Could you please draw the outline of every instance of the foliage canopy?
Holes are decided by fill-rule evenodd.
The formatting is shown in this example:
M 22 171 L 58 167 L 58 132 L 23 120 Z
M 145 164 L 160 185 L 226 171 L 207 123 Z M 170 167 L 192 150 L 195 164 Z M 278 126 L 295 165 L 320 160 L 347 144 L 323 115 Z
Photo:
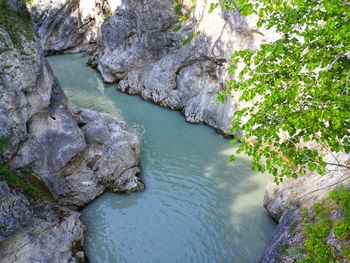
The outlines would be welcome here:
M 251 0 L 224 0 L 220 3 L 225 9 L 237 10 L 244 15 L 256 14 L 259 18 L 257 25 L 272 29 L 281 35 L 276 42 L 262 44 L 257 50 L 244 50 L 235 52 L 232 56 L 232 63 L 229 71 L 236 74 L 234 80 L 229 81 L 227 90 L 218 97 L 221 101 L 233 90 L 242 90 L 241 101 L 255 102 L 236 113 L 233 123 L 232 132 L 242 131 L 239 150 L 253 157 L 253 169 L 262 172 L 267 171 L 275 176 L 275 182 L 280 183 L 284 176 L 293 177 L 304 174 L 310 170 L 324 175 L 326 164 L 319 150 L 331 152 L 350 152 L 350 89 L 349 85 L 350 73 L 350 0 L 265 0 L 261 1 Z M 241 69 L 237 66 L 241 63 L 245 66 Z M 317 145 L 318 149 L 309 145 Z

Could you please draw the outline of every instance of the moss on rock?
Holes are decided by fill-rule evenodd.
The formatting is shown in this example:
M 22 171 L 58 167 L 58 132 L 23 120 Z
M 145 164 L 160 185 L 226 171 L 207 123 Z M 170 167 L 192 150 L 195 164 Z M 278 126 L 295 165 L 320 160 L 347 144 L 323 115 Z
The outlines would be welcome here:
M 301 221 L 304 237 L 303 258 L 297 260 L 297 263 L 304 263 L 347 262 L 350 258 L 350 246 L 349 242 L 350 236 L 350 190 L 342 186 L 330 192 L 328 198 L 325 199 L 313 205 L 312 209 L 303 209 Z M 341 245 L 341 250 L 339 251 L 332 242 L 328 242 L 334 235 L 337 240 L 335 241 Z
M 20 1 L 19 9 L 15 10 L 9 7 L 7 0 L 0 0 L 0 28 L 3 28 L 9 35 L 14 46 L 18 48 L 22 48 L 22 40 L 21 36 L 23 35 L 27 41 L 35 39 L 35 34 L 32 28 L 31 23 L 31 18 L 30 14 L 26 8 L 26 4 L 27 0 Z
M 12 169 L 9 165 L 5 164 L 0 164 L 0 177 L 4 179 L 9 186 L 10 187 L 20 191 L 24 194 L 30 197 L 39 199 L 44 200 L 49 200 L 49 201 L 53 200 L 52 196 L 48 190 L 43 182 L 37 177 L 33 174 L 28 172 L 22 172 Z
M 11 147 L 11 143 L 12 135 L 6 135 L 8 136 L 0 137 L 0 158 L 1 156 L 5 151 Z

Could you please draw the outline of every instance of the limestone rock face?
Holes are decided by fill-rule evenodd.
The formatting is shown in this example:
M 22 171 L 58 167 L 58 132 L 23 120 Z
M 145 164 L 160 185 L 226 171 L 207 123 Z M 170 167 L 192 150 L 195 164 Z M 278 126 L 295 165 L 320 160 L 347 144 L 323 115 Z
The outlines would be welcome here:
M 138 166 L 140 155 L 140 147 L 138 138 L 127 129 L 124 122 L 113 117 L 108 114 L 98 113 L 88 110 L 74 109 L 74 118 L 83 131 L 87 147 L 68 163 L 61 172 L 62 177 L 56 177 L 48 184 L 54 186 L 50 190 L 58 199 L 60 203 L 67 205 L 74 203 L 79 206 L 81 206 L 94 199 L 107 189 L 113 192 L 125 193 L 141 191 L 145 188 L 138 176 L 140 170 Z
M 215 9 L 213 13 L 208 12 L 210 1 L 184 1 L 182 8 L 182 14 L 189 14 L 187 20 L 180 23 L 171 1 L 148 0 L 144 1 L 122 1 L 122 5 L 118 8 L 113 16 L 102 25 L 102 34 L 98 41 L 98 49 L 94 56 L 100 71 L 107 82 L 119 81 L 119 89 L 130 94 L 139 94 L 142 98 L 168 108 L 181 110 L 185 116 L 187 121 L 197 123 L 205 123 L 224 133 L 229 133 L 229 129 L 234 112 L 239 108 L 236 94 L 229 95 L 225 104 L 218 103 L 216 99 L 217 95 L 226 88 L 225 84 L 228 78 L 226 72 L 230 55 L 236 50 L 257 47 L 260 43 L 269 39 L 270 35 L 255 29 L 255 21 L 253 17 L 243 18 L 232 12 L 225 12 L 219 8 Z
M 83 226 L 79 218 L 79 213 L 64 208 L 47 201 L 39 201 L 27 198 L 26 196 L 14 190 L 11 190 L 4 181 L 0 181 L 0 196 L 1 200 L 0 205 L 0 262 L 8 263 L 27 262 L 82 262 L 84 259 L 84 254 L 82 250 L 83 238 Z
M 301 204 L 305 207 L 309 207 L 316 202 L 326 197 L 330 191 L 341 184 L 348 185 L 350 186 L 350 181 L 349 172 L 347 168 L 331 165 L 327 165 L 327 175 L 321 176 L 316 173 L 310 173 L 297 179 L 288 179 L 280 185 L 270 183 L 266 190 L 264 200 L 264 206 L 267 210 L 270 216 L 278 222 L 285 211 L 291 210 Z M 347 166 L 350 162 L 350 155 L 342 153 L 326 156 L 325 160 L 329 163 L 339 163 Z
M 172 0 L 146 0 L 142 1 L 124 0 L 63 0 L 57 1 L 39 0 L 29 5 L 43 46 L 46 53 L 65 52 L 94 51 L 90 61 L 91 65 L 98 68 L 106 82 L 119 82 L 119 89 L 134 95 L 140 95 L 142 98 L 172 109 L 181 110 L 187 121 L 195 123 L 205 123 L 223 133 L 228 134 L 234 114 L 241 106 L 237 101 L 239 94 L 228 95 L 225 103 L 221 104 L 215 99 L 226 87 L 226 83 L 230 76 L 226 73 L 232 52 L 246 48 L 254 49 L 263 42 L 272 40 L 278 37 L 273 32 L 255 28 L 256 17 L 243 18 L 238 13 L 225 11 L 219 8 L 209 13 L 209 6 L 216 1 L 192 0 L 182 1 L 182 6 L 175 6 Z
M 123 79 L 130 70 L 136 68 L 142 68 L 146 65 L 162 57 L 173 44 L 172 35 L 168 30 L 177 20 L 175 12 L 172 6 L 172 0 L 167 0 L 127 1 L 123 0 L 121 6 L 117 8 L 113 16 L 102 25 L 102 34 L 98 41 L 98 67 L 106 81 L 111 82 Z
M 106 82 L 119 82 L 118 89 L 166 107 L 182 111 L 187 121 L 195 123 L 205 123 L 223 133 L 227 134 L 235 112 L 241 105 L 237 102 L 238 94 L 228 94 L 226 104 L 220 104 L 216 99 L 217 95 L 226 88 L 226 83 L 229 78 L 226 72 L 232 52 L 245 48 L 253 49 L 263 42 L 275 39 L 276 35 L 271 32 L 256 28 L 256 18 L 252 16 L 245 19 L 235 12 L 226 12 L 219 8 L 210 13 L 209 6 L 215 1 L 191 0 L 182 1 L 182 6 L 175 8 L 172 0 L 146 0 L 142 1 L 124 0 L 63 0 L 57 1 L 39 0 L 30 5 L 45 53 L 64 52 L 76 52 L 84 50 L 94 51 L 90 61 L 91 65 L 98 68 Z
M 83 51 L 92 51 L 96 46 L 96 40 L 99 35 L 101 25 L 106 18 L 116 9 L 120 1 L 118 0 L 61 0 L 57 1 L 49 0 L 38 0 L 28 5 L 33 17 L 33 21 L 40 36 L 42 45 L 46 54 L 59 53 L 71 53 Z
M 327 167 L 328 173 L 323 176 L 315 173 L 311 173 L 297 179 L 292 179 L 284 181 L 280 186 L 270 183 L 267 188 L 264 199 L 264 206 L 267 210 L 270 216 L 279 222 L 279 223 L 273 234 L 272 240 L 265 251 L 261 261 L 266 263 L 275 262 L 295 262 L 296 257 L 285 252 L 285 248 L 302 247 L 304 238 L 303 231 L 300 227 L 300 223 L 293 222 L 300 222 L 302 215 L 301 207 L 305 208 L 309 208 L 319 201 L 327 197 L 329 192 L 340 185 L 344 185 L 350 188 L 350 182 L 349 169 L 330 165 Z M 350 164 L 350 155 L 341 153 L 332 155 L 326 157 L 327 162 L 332 163 L 339 163 L 345 165 Z M 335 247 L 339 247 L 339 240 L 330 237 L 326 240 L 327 244 L 331 244 Z M 337 219 L 340 213 L 336 211 L 332 218 Z
M 39 176 L 49 188 L 56 200 L 65 204 L 81 206 L 91 201 L 107 188 L 118 192 L 140 190 L 144 187 L 142 182 L 135 176 L 138 172 L 138 163 L 140 155 L 139 143 L 137 137 L 128 130 L 124 122 L 105 114 L 98 114 L 90 111 L 71 109 L 59 84 L 53 75 L 49 66 L 45 61 L 36 45 L 35 40 L 23 44 L 23 49 L 26 55 L 19 55 L 19 51 L 14 47 L 8 51 L 0 54 L 0 70 L 1 74 L 0 103 L 1 120 L 0 133 L 1 137 L 11 136 L 12 147 L 6 150 L 4 154 L 14 169 L 29 169 Z M 129 176 L 128 183 L 122 173 L 129 173 L 129 168 L 134 170 L 133 176 Z M 8 38 L 6 32 L 2 31 L 4 39 Z M 12 43 L 8 41 L 7 45 L 11 47 Z
M 142 190 L 144 185 L 138 176 L 140 152 L 139 140 L 126 126 L 124 121 L 105 114 L 71 107 L 50 67 L 44 58 L 40 43 L 30 28 L 30 21 L 17 21 L 21 24 L 27 22 L 28 26 L 17 32 L 7 32 L 5 27 L 0 29 L 0 168 L 3 168 L 5 163 L 18 173 L 29 173 L 49 191 L 53 198 L 51 202 L 24 196 L 19 189 L 11 190 L 4 181 L 7 172 L 0 170 L 0 262 L 76 262 L 85 259 L 81 250 L 83 225 L 79 220 L 79 214 L 67 208 L 77 208 L 85 205 L 97 197 L 106 189 L 116 192 L 129 192 Z M 11 0 L 13 10 L 21 7 L 21 3 Z M 19 15 L 10 21 L 23 19 Z

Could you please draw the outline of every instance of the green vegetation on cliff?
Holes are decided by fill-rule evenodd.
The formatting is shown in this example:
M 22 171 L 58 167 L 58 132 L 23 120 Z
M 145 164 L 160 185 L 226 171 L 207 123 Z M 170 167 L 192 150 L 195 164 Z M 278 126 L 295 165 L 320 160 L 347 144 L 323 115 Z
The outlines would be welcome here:
M 9 134 L 9 135 L 2 137 L 0 137 L 0 155 L 4 153 L 5 150 L 11 147 L 11 142 L 12 134 Z
M 192 0 L 191 2 L 191 6 L 185 6 L 183 0 L 173 0 L 173 7 L 175 11 L 177 16 L 178 22 L 177 26 L 174 29 L 174 31 L 179 31 L 182 27 L 182 23 L 188 20 L 191 16 L 191 12 L 193 12 L 196 8 L 197 3 L 196 0 Z M 184 45 L 186 44 L 192 40 L 196 35 L 194 35 L 191 39 L 187 38 L 188 39 L 182 39 L 181 44 Z M 186 43 L 184 43 L 185 42 L 189 39 L 189 41 Z M 194 34 L 195 34 L 195 32 L 191 33 Z
M 335 262 L 344 262 L 350 260 L 350 248 L 349 244 L 350 240 L 350 191 L 344 187 L 340 187 L 330 192 L 328 198 L 325 199 L 313 205 L 312 209 L 303 209 L 302 219 L 300 223 L 305 239 L 304 237 L 303 247 L 288 249 L 289 256 L 292 250 L 295 255 L 301 254 L 304 256 L 296 262 L 298 263 L 312 263 Z M 326 240 L 332 240 L 333 235 L 337 240 L 337 244 L 340 244 L 340 249 L 333 246 L 331 242 L 326 242 Z
M 4 29 L 9 35 L 15 47 L 19 48 L 22 47 L 21 42 L 21 34 L 28 40 L 33 40 L 35 35 L 31 25 L 31 17 L 25 6 L 26 2 L 30 2 L 27 0 L 22 0 L 20 3 L 20 7 L 16 10 L 11 9 L 8 4 L 7 0 L 0 0 L 0 28 Z
M 9 187 L 13 188 L 20 191 L 28 196 L 45 200 L 52 200 L 52 196 L 42 181 L 37 177 L 30 172 L 22 171 L 17 171 L 13 169 L 3 160 L 1 155 L 8 149 L 11 147 L 12 133 L 10 135 L 0 138 L 0 178 L 6 181 Z
M 183 22 L 189 19 L 191 14 L 191 11 L 195 9 L 196 7 L 196 0 L 192 0 L 192 2 L 190 8 L 189 6 L 190 10 L 186 10 L 185 11 L 186 7 L 184 7 L 183 0 L 173 0 L 173 6 L 178 18 L 179 23 L 180 22 Z
M 52 196 L 43 184 L 37 177 L 30 173 L 23 173 L 18 171 L 14 171 L 11 167 L 5 164 L 0 164 L 0 177 L 4 179 L 8 185 L 10 187 L 20 191 L 26 195 L 30 197 L 38 198 L 44 200 L 52 200 Z
M 281 36 L 276 42 L 262 44 L 257 50 L 244 50 L 235 52 L 232 57 L 232 64 L 229 71 L 235 74 L 235 79 L 229 82 L 227 91 L 218 98 L 222 101 L 233 89 L 243 92 L 239 100 L 252 103 L 235 114 L 232 132 L 242 131 L 241 143 L 238 151 L 243 152 L 252 157 L 254 170 L 268 172 L 274 176 L 277 183 L 281 182 L 284 176 L 296 177 L 312 170 L 324 175 L 326 164 L 320 152 L 350 152 L 350 32 L 349 28 L 350 18 L 350 2 L 341 0 L 291 0 L 287 1 L 277 0 L 270 1 L 240 0 L 235 1 L 223 0 L 222 4 L 225 9 L 237 9 L 244 15 L 255 13 L 259 16 L 258 26 L 264 26 L 270 29 L 275 29 Z M 317 145 L 318 149 L 308 145 Z

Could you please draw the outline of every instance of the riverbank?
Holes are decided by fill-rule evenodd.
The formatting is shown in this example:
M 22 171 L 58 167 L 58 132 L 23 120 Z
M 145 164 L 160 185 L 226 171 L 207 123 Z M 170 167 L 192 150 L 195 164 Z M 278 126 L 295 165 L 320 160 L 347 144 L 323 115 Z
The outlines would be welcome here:
M 165 107 L 182 111 L 188 121 L 196 123 L 204 123 L 226 134 L 230 134 L 229 129 L 235 111 L 241 106 L 237 102 L 238 94 L 229 94 L 225 104 L 219 104 L 216 100 L 218 94 L 225 89 L 225 85 L 229 77 L 226 73 L 229 56 L 233 51 L 248 47 L 252 48 L 269 39 L 268 33 L 255 30 L 254 19 L 245 20 L 236 13 L 228 13 L 218 9 L 213 12 L 207 12 L 207 1 L 186 1 L 174 6 L 171 1 L 112 1 L 96 0 L 87 5 L 81 1 L 65 0 L 51 6 L 46 0 L 30 2 L 29 6 L 41 39 L 42 50 L 31 27 L 29 15 L 18 16 L 20 1 L 10 0 L 12 11 L 1 9 L 0 76 L 1 143 L 2 162 L 10 163 L 12 172 L 2 176 L 13 180 L 2 184 L 5 199 L 0 220 L 11 223 L 7 226 L 0 224 L 2 244 L 10 242 L 9 236 L 25 227 L 31 229 L 30 235 L 35 235 L 34 221 L 26 220 L 8 221 L 6 215 L 12 211 L 6 207 L 18 199 L 16 209 L 35 208 L 36 197 L 28 196 L 22 199 L 22 194 L 33 192 L 33 177 L 46 185 L 38 191 L 48 191 L 55 201 L 64 206 L 83 206 L 108 189 L 127 192 L 142 189 L 144 184 L 137 178 L 139 152 L 137 139 L 120 119 L 71 107 L 43 57 L 43 53 L 47 54 L 94 50 L 90 65 L 98 68 L 107 82 L 118 82 L 119 89 Z M 314 246 L 310 248 L 305 247 L 305 227 L 311 223 L 302 219 L 302 210 L 308 210 L 308 218 L 313 219 L 315 205 L 327 198 L 329 191 L 341 184 L 350 186 L 346 170 L 328 171 L 325 178 L 313 173 L 297 180 L 289 180 L 278 187 L 269 187 L 265 199 L 265 205 L 271 217 L 281 222 L 261 260 L 268 262 L 284 260 L 290 262 L 312 255 Z M 51 218 L 55 226 L 70 218 L 78 231 L 64 239 L 64 256 L 76 260 L 82 259 L 81 247 L 82 228 L 74 213 L 72 212 L 60 217 L 56 214 L 39 212 L 39 218 Z M 322 237 L 321 246 L 326 239 L 326 251 L 335 251 L 336 259 L 346 260 L 343 250 L 345 240 L 336 238 L 333 230 Z M 338 220 L 348 220 L 341 217 L 344 212 L 341 207 L 332 206 L 339 217 L 332 217 L 331 230 Z M 105 160 L 101 158 L 106 152 L 119 158 Z M 341 155 L 341 163 L 349 163 L 349 155 Z M 119 149 L 112 147 L 125 139 L 125 144 Z M 23 237 L 19 241 L 27 240 L 28 232 L 19 232 Z M 28 260 L 27 255 L 19 253 L 23 260 Z M 170 149 L 171 142 L 161 146 Z M 39 253 L 27 248 L 26 253 Z M 132 157 L 124 163 L 124 156 Z M 41 251 L 52 251 L 44 246 Z M 52 253 L 53 260 L 59 256 Z M 14 189 L 8 191 L 8 184 Z M 47 150 L 50 143 L 52 150 Z M 20 213 L 15 218 L 23 217 Z
M 84 260 L 84 254 L 82 250 L 83 238 L 83 226 L 79 219 L 79 213 L 73 211 L 85 205 L 93 200 L 107 189 L 116 192 L 129 192 L 142 190 L 144 186 L 142 181 L 138 178 L 140 149 L 138 138 L 127 129 L 124 121 L 106 114 L 75 108 L 70 105 L 44 56 L 39 41 L 31 27 L 30 16 L 21 2 L 15 1 L 1 2 L 0 35 L 0 165 L 1 196 L 0 208 L 0 237 L 1 243 L 0 262 L 75 262 Z
M 200 1 L 193 7 L 189 2 L 178 9 L 185 14 L 189 14 L 185 21 L 179 22 L 176 18 L 179 13 L 174 12 L 170 3 L 155 1 L 145 3 L 121 3 L 122 8 L 102 25 L 97 49 L 89 63 L 100 71 L 107 82 L 118 82 L 118 89 L 129 94 L 137 95 L 160 106 L 181 111 L 189 122 L 206 124 L 225 134 L 229 133 L 229 129 L 234 113 L 240 106 L 237 100 L 239 94 L 232 94 L 228 96 L 225 104 L 219 104 L 216 100 L 217 95 L 225 89 L 225 85 L 229 77 L 226 73 L 229 56 L 233 51 L 248 47 L 253 49 L 265 41 L 275 38 L 272 33 L 255 30 L 254 21 L 251 17 L 246 20 L 233 13 L 228 14 L 219 9 L 207 14 L 205 5 Z M 324 178 L 313 172 L 297 180 L 289 180 L 279 187 L 273 185 L 268 187 L 265 199 L 265 207 L 272 218 L 281 223 L 274 233 L 272 240 L 261 260 L 267 262 L 286 260 L 292 262 L 308 254 L 303 246 L 305 237 L 300 217 L 302 208 L 312 210 L 312 206 L 327 195 L 329 191 L 342 184 L 349 187 L 350 183 L 346 178 L 346 169 L 337 173 L 331 172 L 335 167 L 328 167 L 329 172 Z M 161 14 L 153 14 L 150 5 L 166 11 Z M 314 191 L 309 198 L 304 198 L 303 194 L 309 190 Z M 296 223 L 299 227 L 292 233 L 288 232 Z M 344 155 L 342 162 L 346 164 L 348 156 Z M 341 255 L 342 251 L 338 247 L 336 254 Z M 150 22 L 148 17 L 158 17 Z M 288 250 L 299 247 L 290 254 Z M 332 233 L 327 238 L 332 240 Z M 340 213 L 339 208 L 335 209 Z
M 134 132 L 139 135 L 141 146 L 141 161 L 142 179 L 147 186 L 143 193 L 123 196 L 105 194 L 82 210 L 82 220 L 86 228 L 86 252 L 92 262 L 116 261 L 141 262 L 185 262 L 191 259 L 195 262 L 230 262 L 231 258 L 235 258 L 237 262 L 254 262 L 258 260 L 269 240 L 275 224 L 268 216 L 262 205 L 262 200 L 269 176 L 253 173 L 250 168 L 250 160 L 244 156 L 239 156 L 236 163 L 229 163 L 229 156 L 234 150 L 229 143 L 229 139 L 225 139 L 211 128 L 204 125 L 195 125 L 185 122 L 182 115 L 178 112 L 163 108 L 135 97 L 116 91 L 115 84 L 104 84 L 100 74 L 86 65 L 87 57 L 82 54 L 53 56 L 48 59 L 61 83 L 64 90 L 71 102 L 77 105 L 122 116 Z

